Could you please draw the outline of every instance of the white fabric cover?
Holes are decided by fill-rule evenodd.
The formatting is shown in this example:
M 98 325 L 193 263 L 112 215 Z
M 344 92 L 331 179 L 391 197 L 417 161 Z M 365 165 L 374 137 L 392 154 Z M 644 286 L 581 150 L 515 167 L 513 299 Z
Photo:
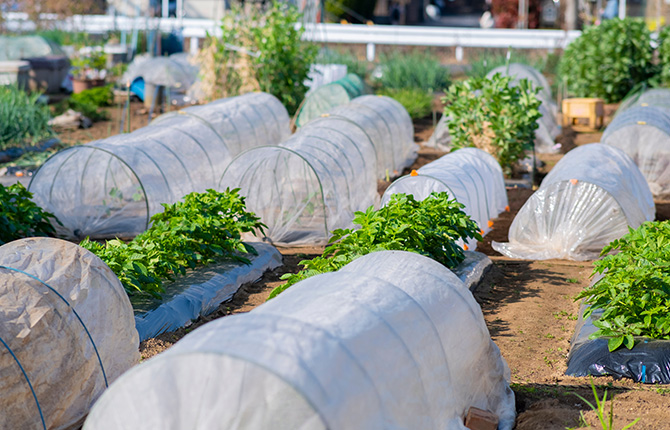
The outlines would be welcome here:
M 245 196 L 247 208 L 256 214 L 267 227 L 265 234 L 274 244 L 314 244 L 327 242 L 332 230 L 351 227 L 355 210 L 363 210 L 378 203 L 375 148 L 361 125 L 341 117 L 333 116 L 316 119 L 300 128 L 292 137 L 278 146 L 258 148 L 243 153 L 230 164 L 221 179 L 219 189 L 228 187 L 241 189 L 241 194 Z
M 644 107 L 638 106 L 627 109 L 615 117 L 606 129 L 602 137 L 601 142 L 621 149 L 631 157 L 644 176 L 654 197 L 661 199 L 670 199 L 670 110 L 650 106 Z
M 393 182 L 387 189 L 382 198 L 382 205 L 386 204 L 393 194 L 410 194 L 420 201 L 427 198 L 431 192 L 447 192 L 449 196 L 465 206 L 464 212 L 472 218 L 478 225 L 483 235 L 491 230 L 490 222 L 506 209 L 508 202 L 502 170 L 495 158 L 486 152 L 476 148 L 461 148 L 425 165 L 416 171 L 416 176 L 407 175 Z M 470 239 L 467 243 L 469 249 L 474 250 L 477 244 L 476 240 Z
M 560 127 L 558 126 L 557 119 L 558 108 L 552 97 L 551 88 L 546 78 L 538 71 L 528 65 L 517 63 L 512 63 L 507 66 L 500 66 L 490 71 L 487 75 L 488 79 L 497 73 L 499 73 L 504 76 L 509 76 L 513 78 L 512 84 L 515 85 L 522 79 L 526 79 L 533 83 L 536 88 L 540 88 L 537 96 L 542 102 L 540 109 L 542 116 L 538 121 L 538 128 L 535 134 L 535 151 L 541 153 L 557 153 L 560 146 L 555 144 L 555 139 L 560 133 Z
M 424 146 L 434 148 L 443 151 L 450 151 L 452 146 L 451 138 L 448 127 L 448 122 L 449 118 L 445 115 L 442 116 L 436 125 L 433 133 L 429 139 L 424 144 Z
M 670 89 L 664 88 L 654 88 L 639 92 L 625 99 L 619 107 L 616 113 L 615 118 L 630 108 L 637 107 L 653 107 L 670 110 Z
M 103 394 L 85 423 L 84 430 L 131 429 L 332 429 L 465 429 L 463 419 L 470 405 L 490 410 L 500 416 L 500 430 L 512 429 L 515 416 L 514 395 L 508 385 L 509 371 L 496 345 L 492 342 L 478 304 L 462 282 L 444 266 L 422 255 L 399 251 L 383 251 L 361 257 L 337 272 L 309 278 L 249 313 L 222 318 L 192 332 L 167 351 L 128 372 Z
M 540 260 L 553 258 L 576 260 L 588 260 L 597 258 L 602 248 L 613 240 L 619 238 L 628 232 L 628 226 L 635 228 L 644 222 L 654 220 L 655 208 L 652 196 L 644 178 L 631 159 L 623 151 L 608 145 L 598 143 L 581 146 L 570 151 L 559 161 L 545 178 L 540 187 L 523 206 L 513 221 L 509 233 L 509 243 L 491 243 L 495 250 L 511 258 Z
M 377 155 L 377 178 L 381 179 L 396 176 L 402 173 L 403 169 L 411 165 L 417 157 L 418 145 L 414 143 L 414 130 L 412 120 L 405 108 L 399 102 L 389 97 L 376 95 L 364 95 L 356 98 L 346 105 L 339 106 L 331 110 L 328 115 L 347 119 L 359 125 L 365 130 L 373 144 Z
M 30 238 L 11 242 L 0 247 L 0 360 L 0 429 L 43 429 L 38 408 L 27 380 L 32 385 L 47 428 L 52 429 L 78 428 L 92 405 L 105 388 L 102 367 L 109 384 L 139 361 L 139 343 L 130 302 L 122 286 L 112 271 L 95 255 L 73 243 L 51 238 Z M 62 298 L 48 288 L 45 284 L 53 288 Z M 102 368 L 94 347 L 93 342 L 100 357 Z
M 221 175 L 234 156 L 246 149 L 264 145 L 275 145 L 290 135 L 288 113 L 278 99 L 266 93 L 252 93 L 245 95 L 221 100 L 205 105 L 191 107 L 159 117 L 148 126 L 131 133 L 118 135 L 86 144 L 68 148 L 51 157 L 34 175 L 29 186 L 36 203 L 56 216 L 64 226 L 54 225 L 58 233 L 65 237 L 82 239 L 88 236 L 93 238 L 134 237 L 148 228 L 150 217 L 163 211 L 162 203 L 174 203 L 192 191 L 202 192 L 209 188 L 215 188 Z

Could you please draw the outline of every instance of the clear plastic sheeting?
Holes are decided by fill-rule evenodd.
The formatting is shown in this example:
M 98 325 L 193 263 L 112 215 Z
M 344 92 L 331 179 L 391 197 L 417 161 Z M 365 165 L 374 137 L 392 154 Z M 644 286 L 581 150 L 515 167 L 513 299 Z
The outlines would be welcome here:
M 644 176 L 654 197 L 661 199 L 670 199 L 670 110 L 650 106 L 644 107 L 638 106 L 627 109 L 613 119 L 606 129 L 602 137 L 601 142 L 621 149 L 631 157 Z
M 353 99 L 350 103 L 334 108 L 327 114 L 331 117 L 338 117 L 346 119 L 360 125 L 366 132 L 373 144 L 377 155 L 377 178 L 381 179 L 396 176 L 413 163 L 417 156 L 418 146 L 414 142 L 414 130 L 412 120 L 403 106 L 391 97 L 367 95 Z
M 114 273 L 97 257 L 85 249 L 66 241 L 49 238 L 30 238 L 11 242 L 0 247 L 0 393 L 0 429 L 78 429 L 94 401 L 99 397 L 106 386 L 139 361 L 139 343 L 129 299 Z
M 346 119 L 334 116 L 317 119 L 304 126 L 288 140 L 275 147 L 258 148 L 245 152 L 231 162 L 221 179 L 219 188 L 240 188 L 248 209 L 258 215 L 266 226 L 266 238 L 276 244 L 310 244 L 325 243 L 334 229 L 352 227 L 354 212 L 378 203 L 375 148 L 362 126 Z
M 669 110 L 670 112 L 670 89 L 664 88 L 654 88 L 640 91 L 625 99 L 619 107 L 616 113 L 615 118 L 630 108 L 639 107 L 654 107 Z
M 555 139 L 561 133 L 557 121 L 558 108 L 553 99 L 550 86 L 546 78 L 538 71 L 531 66 L 518 63 L 512 63 L 506 66 L 500 66 L 490 71 L 487 75 L 489 78 L 498 73 L 504 76 L 508 76 L 513 77 L 512 85 L 516 85 L 521 79 L 526 79 L 532 83 L 536 88 L 540 88 L 538 96 L 542 103 L 539 109 L 543 116 L 538 121 L 538 128 L 535 134 L 535 151 L 542 153 L 557 153 L 560 146 L 555 143 Z
M 349 103 L 352 99 L 362 95 L 366 89 L 363 81 L 358 75 L 350 73 L 340 79 L 325 85 L 319 87 L 306 96 L 296 116 L 295 123 L 296 127 L 302 127 L 313 119 L 325 114 L 335 107 Z
M 133 237 L 149 228 L 150 216 L 163 211 L 161 203 L 174 203 L 190 192 L 202 192 L 209 188 L 215 188 L 228 163 L 244 149 L 265 145 L 275 145 L 289 136 L 289 116 L 282 104 L 273 96 L 263 93 L 253 93 L 200 106 L 195 106 L 159 117 L 148 126 L 129 134 L 118 135 L 84 145 L 67 148 L 51 157 L 34 175 L 29 186 L 36 203 L 56 216 L 62 224 L 55 224 L 58 233 L 69 238 L 85 238 Z
M 4 36 L 0 35 L 0 61 L 14 61 L 26 58 L 45 57 L 57 56 L 58 57 L 64 57 L 65 54 L 59 45 L 49 40 L 37 35 L 14 36 Z
M 167 57 L 153 57 L 146 55 L 136 57 L 128 66 L 126 71 L 121 78 L 121 82 L 125 85 L 130 82 L 131 83 L 138 78 L 142 78 L 146 83 L 158 86 L 163 86 L 187 90 L 196 82 L 199 71 L 199 66 L 189 63 L 188 58 L 185 54 L 174 54 Z
M 448 125 L 449 118 L 447 116 L 443 115 L 438 122 L 431 137 L 427 141 L 423 143 L 424 146 L 437 149 L 443 151 L 450 151 L 452 147 L 451 137 L 449 132 Z
M 322 274 L 300 282 L 272 300 L 246 314 L 223 317 L 196 330 L 163 353 L 128 372 L 107 390 L 86 420 L 84 430 L 134 429 L 232 429 L 433 429 L 466 430 L 463 420 L 470 406 L 492 411 L 498 416 L 500 430 L 511 430 L 515 417 L 515 397 L 509 386 L 509 368 L 491 339 L 480 308 L 465 285 L 448 269 L 425 256 L 401 251 L 383 251 L 362 256 L 336 273 Z
M 505 210 L 508 204 L 502 169 L 496 160 L 489 154 L 482 150 L 475 148 L 463 148 L 448 154 L 422 167 L 416 171 L 416 175 L 409 175 L 399 178 L 388 187 L 382 198 L 382 205 L 386 204 L 393 194 L 410 194 L 419 200 L 425 199 L 433 192 L 447 192 L 449 196 L 465 206 L 464 212 L 476 222 L 484 235 L 491 230 L 492 220 Z M 467 243 L 469 249 L 475 250 L 477 244 L 476 240 L 470 239 Z
M 509 233 L 510 243 L 491 243 L 495 250 L 511 258 L 538 260 L 557 258 L 575 260 L 588 260 L 597 258 L 603 247 L 628 232 L 628 226 L 635 228 L 643 223 L 654 219 L 655 211 L 653 199 L 646 182 L 631 158 L 619 149 L 603 144 L 588 144 L 572 150 L 559 161 L 545 178 L 540 187 L 523 206 L 513 221 Z

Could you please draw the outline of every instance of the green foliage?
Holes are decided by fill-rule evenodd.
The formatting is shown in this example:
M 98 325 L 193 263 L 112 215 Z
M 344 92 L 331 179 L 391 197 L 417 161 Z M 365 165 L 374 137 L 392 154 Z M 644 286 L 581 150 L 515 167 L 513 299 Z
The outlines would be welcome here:
M 315 62 L 321 64 L 342 64 L 347 66 L 347 72 L 356 74 L 363 79 L 365 79 L 367 75 L 367 62 L 358 60 L 355 55 L 349 52 L 344 52 L 323 48 L 318 54 Z
M 267 92 L 279 98 L 292 115 L 304 98 L 307 88 L 304 82 L 317 55 L 318 49 L 316 45 L 301 40 L 302 35 L 305 31 L 303 27 L 297 28 L 295 24 L 300 21 L 301 15 L 295 7 L 276 1 L 263 17 L 263 25 L 252 26 L 250 29 L 253 43 L 260 56 L 252 60 L 256 67 L 258 81 L 261 91 Z
M 44 211 L 31 200 L 32 195 L 21 183 L 17 183 L 6 188 L 0 184 L 0 245 L 21 238 L 39 236 L 54 236 L 56 232 L 54 228 L 49 221 L 49 217 L 57 221 L 54 215 Z
M 415 119 L 427 117 L 432 112 L 433 93 L 417 88 L 391 89 L 386 89 L 382 88 L 377 94 L 388 96 L 399 102 L 408 112 L 411 118 Z
M 361 256 L 380 250 L 399 250 L 415 252 L 429 257 L 452 269 L 464 260 L 463 250 L 456 242 L 460 239 L 474 238 L 481 241 L 478 226 L 462 210 L 464 206 L 452 199 L 444 192 L 434 193 L 423 201 L 416 201 L 412 195 L 399 194 L 393 195 L 387 205 L 378 210 L 371 207 L 364 212 L 356 212 L 353 224 L 360 225 L 359 229 L 339 229 L 334 231 L 322 256 L 299 262 L 305 268 L 297 274 L 285 274 L 282 278 L 288 282 L 272 290 L 269 298 L 273 298 L 297 282 L 318 274 L 335 271 Z
M 602 278 L 592 286 L 582 291 L 575 300 L 584 298 L 589 307 L 585 313 L 585 318 L 598 309 L 604 312 L 593 324 L 599 329 L 589 338 L 607 337 L 609 350 L 614 351 L 622 345 L 631 350 L 635 342 L 634 336 L 640 336 L 656 339 L 670 339 L 670 223 L 666 222 L 647 222 L 621 238 L 612 242 L 603 249 L 601 255 L 606 256 L 595 262 L 593 275 L 603 274 Z M 612 251 L 616 254 L 606 255 Z
M 483 78 L 474 78 L 455 83 L 450 87 L 443 99 L 445 103 L 444 115 L 450 118 L 448 126 L 454 149 L 473 146 L 489 152 L 498 160 L 505 174 L 510 175 L 514 164 L 524 156 L 524 151 L 532 148 L 537 121 L 541 116 L 539 109 L 541 102 L 537 97 L 538 89 L 525 79 L 520 80 L 517 86 L 510 86 L 512 78 L 496 74 L 491 79 Z
M 580 395 L 575 393 L 576 396 L 587 404 L 592 410 L 596 412 L 601 426 L 603 430 L 614 430 L 614 426 L 613 422 L 614 418 L 614 403 L 612 398 L 610 401 L 610 409 L 609 413 L 606 413 L 605 408 L 605 404 L 607 400 L 607 389 L 604 390 L 602 401 L 598 395 L 595 386 L 591 379 L 590 383 L 596 403 L 595 405 L 590 402 L 585 398 Z M 626 430 L 630 428 L 640 420 L 637 418 L 633 421 L 625 426 L 620 430 Z M 582 412 L 580 412 L 581 422 L 586 424 L 586 420 Z
M 0 86 L 0 151 L 12 147 L 23 147 L 30 146 L 53 135 L 52 129 L 48 124 L 50 117 L 50 112 L 47 105 L 39 101 L 40 93 L 27 93 L 15 86 Z
M 76 94 L 72 94 L 69 99 L 64 100 L 55 107 L 56 114 L 60 114 L 69 109 L 79 112 L 93 121 L 100 121 L 108 119 L 110 114 L 105 110 L 101 110 L 98 108 L 112 106 L 114 98 L 113 89 L 113 84 L 97 87 L 86 90 Z
M 449 72 L 446 68 L 442 66 L 436 58 L 428 53 L 422 52 L 417 50 L 409 53 L 394 52 L 390 54 L 381 56 L 380 67 L 381 65 L 381 75 L 377 80 L 382 89 L 404 89 L 408 88 L 419 89 L 432 92 L 445 90 L 450 82 Z
M 659 76 L 661 83 L 665 86 L 670 86 L 670 26 L 665 26 L 660 31 L 658 39 L 658 58 L 660 66 L 660 71 Z
M 107 60 L 107 54 L 100 50 L 94 50 L 88 55 L 80 55 L 72 59 L 71 62 L 74 72 L 76 76 L 84 77 L 89 70 L 93 70 L 98 71 L 106 68 Z
M 643 20 L 627 18 L 623 20 L 617 19 L 606 20 L 600 25 L 586 28 L 578 39 L 572 42 L 565 51 L 559 65 L 559 72 L 563 80 L 567 81 L 569 94 L 578 97 L 599 97 L 610 103 L 620 101 L 636 84 L 646 80 L 655 74 L 656 70 L 652 63 L 653 53 L 650 34 Z
M 151 218 L 152 226 L 146 231 L 127 243 L 117 240 L 110 240 L 103 245 L 86 239 L 80 245 L 98 255 L 116 274 L 129 294 L 144 293 L 159 296 L 163 289 L 163 279 L 173 280 L 176 275 L 185 274 L 186 270 L 221 259 L 226 259 L 248 263 L 243 253 L 257 253 L 253 248 L 241 241 L 241 234 L 265 227 L 253 213 L 247 212 L 243 197 L 239 195 L 239 189 L 220 192 L 209 190 L 205 193 L 190 193 L 184 197 L 184 201 L 173 204 L 164 204 L 164 212 L 155 215 Z
M 339 20 L 344 19 L 351 22 L 362 23 L 373 18 L 373 14 L 377 0 L 327 0 L 325 3 L 325 8 L 328 14 Z

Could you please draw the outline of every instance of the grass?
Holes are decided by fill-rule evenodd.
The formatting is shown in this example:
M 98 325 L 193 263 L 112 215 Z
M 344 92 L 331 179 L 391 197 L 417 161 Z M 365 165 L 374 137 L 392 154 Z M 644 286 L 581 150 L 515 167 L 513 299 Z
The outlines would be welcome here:
M 48 106 L 39 100 L 40 94 L 36 93 L 29 94 L 15 86 L 0 86 L 0 150 L 16 147 L 29 147 L 54 135 L 49 123 L 50 113 Z
M 419 89 L 429 92 L 437 92 L 446 90 L 450 83 L 450 78 L 448 70 L 440 64 L 436 58 L 428 53 L 417 51 L 413 51 L 409 53 L 395 52 L 391 54 L 380 56 L 381 75 L 377 77 L 377 82 L 384 90 Z
M 407 111 L 412 119 L 418 119 L 426 117 L 432 113 L 433 93 L 419 88 L 389 89 L 384 88 L 377 92 L 377 94 L 388 96 L 399 102 Z

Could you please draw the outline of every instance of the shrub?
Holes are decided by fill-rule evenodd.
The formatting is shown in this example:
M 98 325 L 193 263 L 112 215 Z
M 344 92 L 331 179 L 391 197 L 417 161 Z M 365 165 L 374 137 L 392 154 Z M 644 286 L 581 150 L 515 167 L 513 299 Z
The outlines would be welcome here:
M 40 94 L 36 93 L 27 94 L 16 86 L 0 86 L 0 151 L 12 147 L 27 147 L 52 136 L 53 132 L 48 123 L 51 115 L 47 105 L 39 101 Z
M 383 89 L 378 92 L 378 94 L 388 96 L 399 102 L 408 112 L 412 119 L 423 118 L 429 115 L 432 111 L 433 93 L 417 88 L 406 88 L 404 89 Z
M 191 268 L 220 259 L 226 259 L 248 263 L 243 253 L 257 253 L 253 248 L 241 241 L 241 234 L 265 227 L 254 214 L 246 211 L 244 199 L 235 188 L 221 193 L 210 189 L 205 193 L 190 193 L 184 197 L 184 201 L 173 204 L 163 204 L 164 212 L 155 215 L 151 218 L 152 226 L 127 244 L 117 239 L 101 244 L 86 239 L 80 245 L 98 255 L 118 277 L 129 294 L 143 293 L 158 296 L 163 290 L 163 279 L 171 280 L 178 274 L 185 274 L 187 268 Z
M 108 111 L 99 108 L 112 106 L 114 98 L 113 89 L 113 85 L 109 85 L 88 89 L 76 94 L 72 94 L 68 99 L 64 100 L 57 105 L 54 110 L 56 114 L 61 114 L 69 109 L 79 112 L 93 121 L 101 121 L 109 119 Z
M 569 45 L 560 61 L 559 68 L 560 75 L 567 83 L 570 94 L 579 97 L 595 97 L 602 98 L 607 102 L 619 102 L 637 84 L 653 76 L 656 70 L 652 63 L 653 53 L 650 34 L 642 20 L 628 18 L 623 20 L 617 19 L 606 20 L 600 25 L 586 28 L 580 37 Z
M 660 71 L 659 75 L 660 81 L 665 87 L 670 86 L 670 27 L 666 26 L 661 29 L 658 39 L 658 57 L 660 66 Z
M 418 51 L 414 51 L 408 54 L 396 52 L 387 55 L 381 56 L 380 67 L 381 65 L 381 75 L 378 79 L 378 83 L 384 90 L 392 89 L 396 90 L 409 88 L 416 89 L 420 89 L 431 92 L 445 90 L 450 82 L 448 70 L 441 65 L 438 60 L 430 54 Z
M 265 91 L 277 97 L 286 107 L 290 114 L 294 114 L 308 89 L 304 83 L 317 54 L 318 49 L 316 45 L 301 40 L 304 28 L 296 28 L 295 23 L 300 21 L 300 14 L 295 7 L 284 3 L 276 2 L 267 12 L 261 13 L 254 10 L 244 19 L 240 19 L 241 9 L 235 9 L 224 17 L 222 24 L 222 38 L 217 38 L 210 36 L 200 58 L 203 68 L 203 89 L 210 99 L 233 96 L 256 90 Z
M 54 215 L 44 211 L 31 200 L 32 195 L 21 183 L 17 183 L 6 188 L 0 184 L 0 245 L 21 238 L 37 236 L 55 236 L 55 230 L 49 220 L 51 218 L 57 221 Z
M 361 227 L 357 229 L 339 229 L 334 231 L 322 256 L 299 262 L 305 268 L 297 274 L 286 274 L 281 277 L 288 282 L 275 288 L 268 298 L 273 298 L 297 282 L 315 275 L 338 270 L 358 257 L 380 250 L 401 250 L 415 252 L 429 257 L 450 268 L 456 267 L 465 258 L 462 248 L 456 244 L 459 239 L 474 238 L 481 241 L 478 226 L 463 211 L 464 206 L 452 199 L 444 192 L 433 193 L 423 201 L 416 201 L 412 195 L 399 194 L 393 195 L 387 205 L 378 210 L 371 207 L 364 212 L 355 212 L 354 223 Z
M 604 313 L 593 323 L 598 329 L 589 338 L 608 337 L 608 347 L 611 352 L 623 345 L 629 349 L 633 348 L 635 341 L 634 336 L 642 336 L 657 339 L 670 339 L 670 249 L 670 223 L 666 222 L 646 222 L 636 229 L 629 228 L 629 233 L 605 247 L 600 254 L 605 257 L 595 262 L 593 275 L 602 274 L 603 278 L 576 296 L 575 300 L 584 299 L 586 304 L 590 305 L 584 316 L 588 317 L 593 311 L 600 309 Z M 608 255 L 611 251 L 617 253 Z
M 496 74 L 491 79 L 483 78 L 471 79 L 453 84 L 449 89 L 443 99 L 445 103 L 444 115 L 449 118 L 448 127 L 454 149 L 472 146 L 485 150 L 497 159 L 506 175 L 510 175 L 514 164 L 525 155 L 525 151 L 532 148 L 537 121 L 541 116 L 539 109 L 541 102 L 536 96 L 539 89 L 533 87 L 532 83 L 523 78 L 515 87 L 510 85 L 512 78 Z

